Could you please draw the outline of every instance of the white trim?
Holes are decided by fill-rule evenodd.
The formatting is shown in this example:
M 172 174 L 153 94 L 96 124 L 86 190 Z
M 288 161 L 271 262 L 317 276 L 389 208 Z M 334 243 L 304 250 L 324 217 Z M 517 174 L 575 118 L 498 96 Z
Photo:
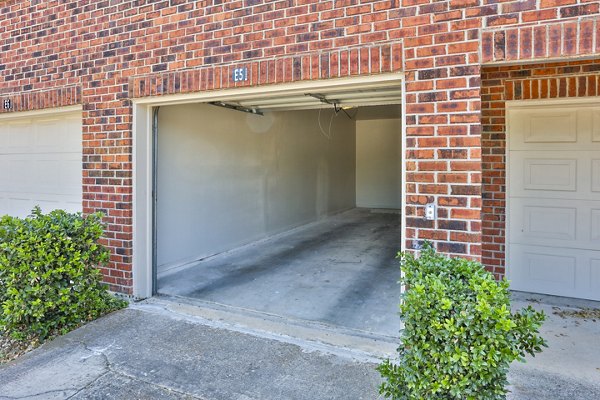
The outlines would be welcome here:
M 36 117 L 48 115 L 62 114 L 66 113 L 81 112 L 83 107 L 80 105 L 75 105 L 77 106 L 60 107 L 29 111 L 21 111 L 2 113 L 0 115 L 0 121 L 7 120 Z
M 157 106 L 204 102 L 231 99 L 238 100 L 253 98 L 269 97 L 274 95 L 303 94 L 308 90 L 326 90 L 331 93 L 337 90 L 344 91 L 380 87 L 386 83 L 400 83 L 403 91 L 401 98 L 405 99 L 404 72 L 378 75 L 270 85 L 227 89 L 186 94 L 159 96 L 137 99 L 133 100 L 132 150 L 133 170 L 133 259 L 132 271 L 133 277 L 133 296 L 138 299 L 152 297 L 152 145 L 152 108 Z M 402 152 L 401 166 L 402 184 L 401 250 L 406 249 L 404 243 L 406 224 L 405 212 L 406 204 L 405 194 L 406 178 L 406 102 L 402 100 L 402 126 L 401 130 Z
M 505 224 L 504 231 L 504 270 L 506 280 L 510 281 L 511 270 L 508 261 L 510 259 L 509 255 L 510 249 L 509 242 L 510 220 L 509 216 L 510 206 L 510 181 L 509 177 L 510 171 L 510 125 L 509 110 L 515 108 L 519 108 L 519 104 L 513 104 L 513 100 L 505 103 L 505 165 L 505 170 L 504 174 L 505 182 L 505 201 L 504 220 Z
M 533 108 L 538 108 L 541 106 L 554 106 L 561 105 L 567 107 L 576 107 L 591 103 L 598 103 L 600 100 L 600 96 L 553 99 L 519 100 L 511 100 L 505 102 L 505 171 L 505 232 L 504 236 L 505 252 L 504 258 L 505 276 L 507 280 L 510 280 L 511 270 L 509 262 L 510 258 L 510 221 L 509 214 L 511 206 L 510 203 L 510 165 L 511 133 L 509 111 L 513 110 Z
M 407 170 L 406 164 L 407 164 L 406 150 L 407 136 L 406 109 L 406 85 L 404 77 L 406 76 L 402 73 L 402 91 L 401 116 L 402 120 L 401 133 L 401 178 L 402 182 L 401 193 L 401 242 L 400 251 L 404 252 L 406 249 L 406 208 L 407 204 L 406 199 L 406 188 L 407 180 L 406 176 Z
M 586 97 L 569 98 L 553 99 L 546 99 L 524 100 L 511 100 L 505 102 L 505 109 L 519 109 L 536 108 L 542 106 L 552 106 L 561 105 L 577 107 L 583 104 L 592 103 L 596 103 L 600 100 L 600 96 L 590 96 Z
M 132 258 L 133 296 L 140 299 L 152 296 L 152 213 L 150 212 L 152 204 L 152 147 L 151 143 L 152 137 L 152 107 L 142 105 L 133 107 L 132 142 L 132 152 L 133 172 L 132 179 L 133 201 L 133 254 Z M 144 133 L 144 135 L 136 134 L 136 132 Z
M 546 58 L 537 58 L 507 61 L 503 60 L 496 60 L 482 63 L 481 68 L 493 67 L 514 66 L 540 64 L 563 62 L 574 62 L 591 60 L 595 60 L 599 57 L 595 54 L 591 55 L 562 56 Z
M 403 78 L 401 83 L 402 87 L 402 91 L 401 116 L 402 120 L 401 133 L 401 185 L 401 213 L 400 252 L 406 252 L 406 237 L 407 239 L 406 230 L 407 226 L 406 215 L 406 211 L 407 203 L 406 199 L 407 173 L 407 159 L 406 155 L 407 147 L 406 145 L 407 141 L 406 101 L 406 82 L 404 73 L 402 73 Z M 401 296 L 406 290 L 405 285 L 400 285 L 400 292 Z M 401 269 L 401 278 L 404 279 L 404 273 Z M 401 322 L 402 328 L 403 330 L 403 322 Z

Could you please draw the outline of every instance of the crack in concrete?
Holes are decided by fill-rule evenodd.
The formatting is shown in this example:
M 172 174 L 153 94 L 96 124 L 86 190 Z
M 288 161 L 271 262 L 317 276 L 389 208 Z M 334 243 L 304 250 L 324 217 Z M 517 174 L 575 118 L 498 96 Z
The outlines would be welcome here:
M 103 373 L 99 375 L 94 379 L 86 385 L 80 389 L 79 389 L 72 395 L 68 397 L 67 396 L 67 400 L 72 398 L 85 390 L 89 388 L 94 384 L 100 379 L 106 375 L 111 372 L 107 367 L 107 370 Z
M 65 392 L 72 391 L 76 391 L 79 389 L 75 388 L 65 388 L 61 389 L 58 389 L 50 390 L 38 393 L 22 396 L 15 397 L 13 396 L 6 396 L 4 395 L 0 396 L 0 400 L 19 400 L 37 397 L 47 395 L 53 393 Z
M 136 382 L 142 383 L 174 393 L 200 400 L 207 400 L 197 396 L 171 387 L 155 383 L 121 371 L 115 368 L 109 359 L 108 355 L 105 352 L 113 347 L 114 343 L 103 348 L 93 348 L 83 341 L 77 340 L 75 342 L 79 343 L 88 352 L 93 354 L 84 359 L 88 359 L 94 355 L 101 356 L 104 361 L 106 371 L 98 376 L 84 387 L 80 389 L 75 393 L 67 398 L 67 400 L 73 398 L 85 390 L 89 388 L 101 378 L 110 373 L 118 375 Z
M 100 379 L 106 375 L 111 372 L 110 361 L 104 351 L 105 351 L 112 346 L 109 346 L 105 348 L 98 351 L 91 348 L 85 342 L 81 341 L 75 340 L 75 342 L 80 344 L 84 349 L 93 354 L 89 356 L 81 358 L 85 360 L 95 355 L 97 356 L 101 356 L 104 361 L 106 371 L 98 376 L 82 388 L 72 395 L 66 398 L 70 399 L 77 395 L 83 391 L 89 388 L 94 384 Z

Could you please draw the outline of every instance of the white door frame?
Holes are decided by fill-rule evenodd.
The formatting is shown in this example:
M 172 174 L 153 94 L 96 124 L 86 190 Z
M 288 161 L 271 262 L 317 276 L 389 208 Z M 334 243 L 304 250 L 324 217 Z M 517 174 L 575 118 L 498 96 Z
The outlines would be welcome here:
M 152 127 L 152 111 L 154 107 L 180 104 L 240 100 L 246 98 L 270 97 L 276 95 L 301 94 L 321 90 L 350 89 L 367 85 L 380 86 L 387 82 L 400 82 L 402 87 L 402 115 L 405 116 L 405 87 L 403 72 L 376 75 L 290 83 L 271 85 L 227 89 L 186 94 L 170 95 L 133 99 L 132 153 L 133 171 L 133 297 L 139 299 L 151 297 L 153 293 L 152 252 L 153 254 L 152 223 L 153 152 Z M 406 124 L 404 118 L 401 130 L 402 155 L 401 160 L 402 197 L 401 210 L 401 251 L 405 250 L 404 234 L 406 226 L 405 212 L 406 202 L 404 194 L 406 171 L 405 145 L 406 141 Z
M 50 108 L 38 110 L 28 111 L 22 111 L 12 112 L 0 113 L 0 120 L 9 120 L 25 118 L 31 118 L 43 116 L 47 115 L 48 116 L 67 113 L 82 112 L 82 105 L 74 105 L 76 106 L 71 106 Z
M 505 211 L 505 276 L 510 281 L 512 272 L 511 267 L 508 263 L 510 256 L 510 225 L 510 221 L 509 214 L 511 206 L 510 201 L 510 183 L 509 179 L 510 173 L 510 148 L 511 132 L 509 113 L 512 110 L 535 108 L 542 106 L 552 106 L 563 105 L 574 106 L 600 102 L 600 96 L 592 96 L 588 97 L 555 99 L 531 100 L 513 100 L 505 102 L 505 135 L 506 139 L 505 152 L 505 203 L 506 201 Z

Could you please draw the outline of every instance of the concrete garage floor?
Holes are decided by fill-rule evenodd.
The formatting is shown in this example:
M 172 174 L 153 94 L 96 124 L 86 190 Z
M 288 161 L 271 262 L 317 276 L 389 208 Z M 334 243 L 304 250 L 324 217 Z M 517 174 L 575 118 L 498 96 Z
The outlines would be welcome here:
M 400 247 L 400 213 L 388 210 L 353 209 L 273 237 L 188 265 L 184 268 L 159 274 L 159 294 L 201 300 L 204 306 L 210 303 L 288 318 L 316 322 L 366 333 L 397 337 L 400 327 L 398 313 L 400 271 L 398 262 L 395 258 Z

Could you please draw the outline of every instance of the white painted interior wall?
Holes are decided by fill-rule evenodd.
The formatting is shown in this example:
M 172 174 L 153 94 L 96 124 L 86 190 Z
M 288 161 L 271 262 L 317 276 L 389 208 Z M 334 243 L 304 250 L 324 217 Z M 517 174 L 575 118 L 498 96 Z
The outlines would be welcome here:
M 401 119 L 369 119 L 356 121 L 356 207 L 401 209 Z
M 315 110 L 269 113 L 259 116 L 203 104 L 193 104 L 161 107 L 159 117 L 158 198 L 157 207 L 159 271 L 172 265 L 221 252 L 315 220 L 325 215 L 355 207 L 356 159 L 355 121 L 349 119 L 341 113 L 332 119 L 330 140 L 323 135 L 319 126 L 319 112 Z M 320 116 L 322 128 L 328 133 L 332 110 L 323 110 Z

